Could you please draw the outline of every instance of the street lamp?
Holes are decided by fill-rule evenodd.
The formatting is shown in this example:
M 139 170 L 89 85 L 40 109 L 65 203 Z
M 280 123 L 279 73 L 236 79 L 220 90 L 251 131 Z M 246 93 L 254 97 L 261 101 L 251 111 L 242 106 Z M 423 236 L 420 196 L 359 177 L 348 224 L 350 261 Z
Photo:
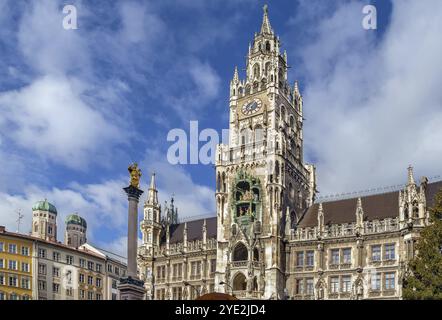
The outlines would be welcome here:
M 185 281 L 182 283 L 186 286 L 189 286 L 196 291 L 197 295 L 198 298 L 201 295 L 199 289 L 193 285 L 186 281 Z
M 231 289 L 232 295 L 234 298 L 235 296 L 233 292 L 233 289 L 231 285 L 223 281 L 219 282 L 220 285 L 225 285 L 227 286 Z

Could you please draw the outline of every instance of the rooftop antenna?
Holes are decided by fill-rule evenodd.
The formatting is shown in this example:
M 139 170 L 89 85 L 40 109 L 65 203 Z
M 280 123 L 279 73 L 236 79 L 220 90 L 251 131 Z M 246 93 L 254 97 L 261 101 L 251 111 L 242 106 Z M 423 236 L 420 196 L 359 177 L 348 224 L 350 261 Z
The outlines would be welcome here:
M 20 231 L 20 227 L 21 221 L 24 217 L 23 213 L 22 215 L 21 213 L 21 209 L 18 209 L 16 212 L 18 217 L 16 221 L 17 223 L 17 233 L 21 232 Z

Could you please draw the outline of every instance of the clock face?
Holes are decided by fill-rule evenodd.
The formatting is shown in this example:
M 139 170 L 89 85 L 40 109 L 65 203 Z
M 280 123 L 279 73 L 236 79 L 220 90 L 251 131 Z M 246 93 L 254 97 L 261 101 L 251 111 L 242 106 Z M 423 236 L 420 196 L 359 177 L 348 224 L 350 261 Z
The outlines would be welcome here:
M 248 101 L 243 105 L 242 109 L 242 113 L 245 115 L 249 115 L 253 114 L 257 112 L 261 109 L 261 102 L 259 99 L 255 99 L 255 100 Z

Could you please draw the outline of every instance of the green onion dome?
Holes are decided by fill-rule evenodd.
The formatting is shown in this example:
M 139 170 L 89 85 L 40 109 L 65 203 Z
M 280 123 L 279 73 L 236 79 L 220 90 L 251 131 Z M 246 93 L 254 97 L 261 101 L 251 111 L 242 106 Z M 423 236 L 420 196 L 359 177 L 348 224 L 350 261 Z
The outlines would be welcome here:
M 39 201 L 34 204 L 32 208 L 33 211 L 46 211 L 55 214 L 57 214 L 57 210 L 55 206 L 54 205 L 50 203 L 45 199 L 44 201 Z
M 86 228 L 87 228 L 87 225 L 86 220 L 81 217 L 77 214 L 70 214 L 66 219 L 66 223 L 67 225 L 72 224 L 78 225 L 83 227 Z

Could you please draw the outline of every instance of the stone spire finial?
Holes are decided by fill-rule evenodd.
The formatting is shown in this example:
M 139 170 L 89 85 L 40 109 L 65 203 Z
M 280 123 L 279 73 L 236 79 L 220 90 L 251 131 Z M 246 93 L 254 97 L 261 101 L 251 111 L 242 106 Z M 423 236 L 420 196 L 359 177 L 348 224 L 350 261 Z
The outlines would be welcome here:
M 410 165 L 409 164 L 408 171 L 408 185 L 416 184 L 415 183 L 415 182 L 413 174 L 413 167 Z
M 361 198 L 360 197 L 357 199 L 356 216 L 356 225 L 358 226 L 362 226 L 363 222 L 363 216 L 364 212 L 363 211 Z
M 236 65 L 235 67 L 233 81 L 234 83 L 238 83 L 239 81 L 238 69 Z
M 273 33 L 272 30 L 268 17 L 268 7 L 266 3 L 263 7 L 263 20 L 261 28 L 261 34 L 271 34 Z
M 155 177 L 155 173 L 152 173 L 151 179 L 150 186 L 148 191 L 147 204 L 153 205 L 157 205 L 158 203 L 158 192 L 156 188 Z
M 295 80 L 294 87 L 294 92 L 296 96 L 300 96 L 299 85 L 298 80 Z
M 318 238 L 321 238 L 324 231 L 324 215 L 322 203 L 319 203 L 317 219 L 318 221 Z

